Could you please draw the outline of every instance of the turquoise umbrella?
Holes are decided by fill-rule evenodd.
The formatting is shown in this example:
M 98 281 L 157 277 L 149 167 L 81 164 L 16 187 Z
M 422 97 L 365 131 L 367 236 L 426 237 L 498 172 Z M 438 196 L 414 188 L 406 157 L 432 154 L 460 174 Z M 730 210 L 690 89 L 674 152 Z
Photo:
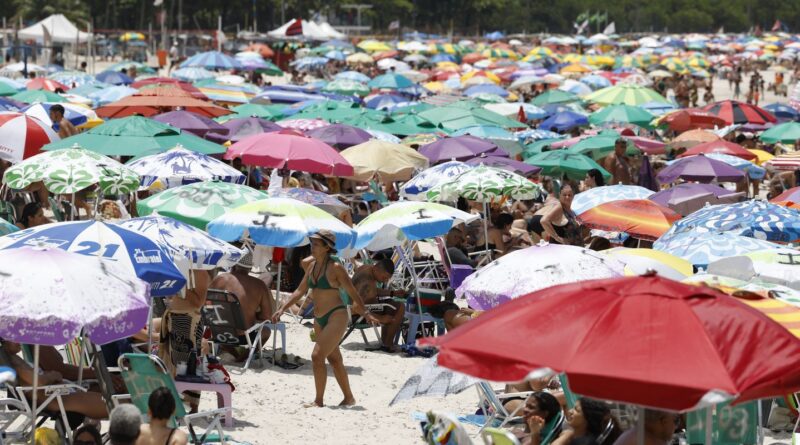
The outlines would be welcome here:
M 368 87 L 375 89 L 389 89 L 396 90 L 411 87 L 414 83 L 409 79 L 399 74 L 393 73 L 389 73 L 375 77 L 370 82 L 369 80 Z
M 565 175 L 570 179 L 575 180 L 579 180 L 584 178 L 589 170 L 594 169 L 598 169 L 607 181 L 611 179 L 611 174 L 608 172 L 596 162 L 587 156 L 563 150 L 557 150 L 544 152 L 526 159 L 525 162 L 542 168 L 540 174 L 548 176 L 559 177 Z
M 655 116 L 647 111 L 640 107 L 622 104 L 607 106 L 593 113 L 588 116 L 589 122 L 597 126 L 609 123 L 628 123 L 651 129 L 651 123 Z

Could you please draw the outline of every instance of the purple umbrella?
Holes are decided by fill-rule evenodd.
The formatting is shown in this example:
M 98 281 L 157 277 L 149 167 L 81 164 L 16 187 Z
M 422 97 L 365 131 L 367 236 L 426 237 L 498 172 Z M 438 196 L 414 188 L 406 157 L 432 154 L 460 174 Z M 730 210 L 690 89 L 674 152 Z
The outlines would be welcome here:
M 684 183 L 656 193 L 646 198 L 663 206 L 668 207 L 683 215 L 688 214 L 703 207 L 706 203 L 714 205 L 724 203 L 730 203 L 735 202 L 742 198 L 745 193 L 738 193 L 713 184 L 688 183 Z
M 653 191 L 653 192 L 657 192 L 659 189 L 659 185 L 657 181 L 648 156 L 642 156 L 642 163 L 640 169 L 638 181 L 638 185 Z
M 182 130 L 196 135 L 204 138 L 208 133 L 216 133 L 227 134 L 229 130 L 222 125 L 207 117 L 183 110 L 178 110 L 165 113 L 154 116 L 153 119 L 159 122 L 169 124 Z
M 352 146 L 360 144 L 374 138 L 371 134 L 366 131 L 359 128 L 343 124 L 333 124 L 328 126 L 308 131 L 306 134 L 311 137 L 318 139 L 334 147 L 339 150 L 343 150 Z
M 482 155 L 466 161 L 466 164 L 471 165 L 482 165 L 494 167 L 510 171 L 525 176 L 535 174 L 542 170 L 540 167 L 535 166 L 505 157 L 491 156 Z
M 656 178 L 663 184 L 673 182 L 680 178 L 689 181 L 696 181 L 706 183 L 710 182 L 714 180 L 721 182 L 737 182 L 743 179 L 745 175 L 743 172 L 721 161 L 709 158 L 701 154 L 701 155 L 684 158 L 679 159 L 661 171 Z
M 420 147 L 419 153 L 429 158 L 432 164 L 453 160 L 466 160 L 480 155 L 498 150 L 498 146 L 491 142 L 469 135 L 464 135 L 455 137 L 445 138 Z
M 229 131 L 225 134 L 209 133 L 206 138 L 215 142 L 223 143 L 227 141 L 235 142 L 252 135 L 279 131 L 284 129 L 283 127 L 270 121 L 254 117 L 248 117 L 244 118 L 234 118 L 221 125 Z

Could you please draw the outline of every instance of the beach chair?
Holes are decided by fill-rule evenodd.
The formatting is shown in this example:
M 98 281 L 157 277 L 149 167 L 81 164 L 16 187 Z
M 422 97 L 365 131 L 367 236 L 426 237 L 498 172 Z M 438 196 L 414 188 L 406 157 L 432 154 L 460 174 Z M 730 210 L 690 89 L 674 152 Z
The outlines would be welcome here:
M 156 356 L 144 354 L 123 354 L 119 360 L 119 367 L 126 385 L 129 391 L 129 395 L 117 395 L 112 397 L 115 405 L 119 405 L 123 400 L 130 400 L 145 417 L 148 412 L 148 400 L 152 392 L 161 387 L 167 387 L 172 394 L 176 405 L 176 411 L 170 422 L 171 427 L 178 427 L 178 422 L 182 420 L 189 430 L 192 443 L 203 444 L 211 432 L 216 432 L 224 445 L 224 434 L 220 418 L 226 415 L 226 426 L 232 426 L 232 407 L 229 398 L 224 407 L 193 414 L 187 414 L 180 393 L 184 389 L 178 387 L 162 361 Z M 199 419 L 206 419 L 208 426 L 201 436 L 196 435 L 193 422 Z M 227 386 L 230 395 L 230 388 L 228 384 L 218 385 L 205 384 L 208 386 Z
M 481 433 L 481 437 L 485 445 L 519 445 L 520 443 L 518 439 L 508 431 L 497 428 L 486 427 Z
M 415 292 L 419 292 L 419 304 L 415 294 L 410 295 L 406 301 L 406 307 L 404 316 L 406 324 L 397 335 L 404 335 L 406 345 L 415 345 L 418 333 L 424 336 L 443 335 L 446 329 L 443 319 L 437 318 L 428 312 L 428 307 L 433 306 L 440 302 L 443 298 L 444 292 L 437 289 L 433 289 L 417 288 Z
M 281 333 L 281 341 L 283 353 L 287 353 L 286 346 L 286 323 L 272 323 L 268 321 L 259 322 L 251 326 L 246 326 L 238 298 L 231 292 L 209 288 L 205 304 L 202 309 L 202 314 L 205 325 L 211 330 L 214 355 L 217 355 L 218 345 L 239 346 L 246 347 L 249 353 L 243 369 L 248 369 L 251 362 L 257 352 L 261 359 L 263 347 L 262 340 L 262 333 L 264 329 L 272 330 L 273 363 L 275 363 L 277 338 L 277 333 Z M 238 332 L 244 332 L 243 343 Z
M 480 381 L 475 386 L 477 390 L 479 399 L 479 408 L 486 417 L 486 421 L 481 431 L 486 428 L 496 426 L 492 424 L 499 419 L 501 423 L 495 427 L 500 428 L 509 423 L 516 422 L 523 418 L 517 415 L 517 412 L 509 412 L 504 406 L 504 400 L 515 397 L 527 398 L 533 391 L 509 393 L 495 391 L 487 381 Z
M 17 213 L 15 205 L 12 202 L 4 200 L 0 200 L 0 217 L 12 224 L 15 224 L 17 221 Z
M 708 408 L 692 411 L 687 414 L 686 439 L 689 444 L 718 445 L 752 445 L 761 444 L 763 439 L 759 425 L 760 413 L 760 408 L 757 401 L 752 401 L 731 406 L 728 402 L 715 405 L 713 408 Z M 712 424 L 711 438 L 711 444 L 706 444 L 708 409 L 713 409 L 711 417 Z

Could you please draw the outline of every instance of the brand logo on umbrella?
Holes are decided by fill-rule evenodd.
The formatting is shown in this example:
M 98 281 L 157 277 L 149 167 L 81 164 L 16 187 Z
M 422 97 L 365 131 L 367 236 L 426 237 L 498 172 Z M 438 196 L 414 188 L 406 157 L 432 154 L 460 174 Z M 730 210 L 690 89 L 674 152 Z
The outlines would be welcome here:
M 262 218 L 262 220 L 253 220 L 253 224 L 258 225 L 265 228 L 268 223 L 270 217 L 282 217 L 286 215 L 274 213 L 267 211 L 259 211 L 258 213 Z M 274 227 L 275 223 L 270 224 Z
M 137 249 L 134 250 L 134 260 L 139 264 L 147 264 L 162 263 L 161 253 L 158 249 L 148 250 Z
M 23 244 L 27 246 L 39 247 L 52 248 L 59 248 L 69 243 L 69 240 L 52 239 L 46 236 L 42 236 L 35 238 L 24 241 Z

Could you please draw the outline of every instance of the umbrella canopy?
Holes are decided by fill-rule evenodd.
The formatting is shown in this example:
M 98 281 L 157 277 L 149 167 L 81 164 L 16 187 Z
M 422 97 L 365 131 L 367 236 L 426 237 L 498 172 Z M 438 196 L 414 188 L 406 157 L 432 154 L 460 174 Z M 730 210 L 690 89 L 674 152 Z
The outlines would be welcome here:
M 140 216 L 150 215 L 155 212 L 163 216 L 168 216 L 203 230 L 211 220 L 235 208 L 251 202 L 263 199 L 268 195 L 262 192 L 244 185 L 212 181 L 210 182 L 199 182 L 169 189 L 137 202 L 137 210 Z
M 800 119 L 800 112 L 791 106 L 789 105 L 778 103 L 775 103 L 764 106 L 763 109 L 770 112 L 777 118 L 781 120 L 796 120 Z
M 72 104 L 60 104 L 64 109 L 64 117 L 75 126 L 80 126 L 91 120 L 98 120 L 97 116 L 94 111 L 86 107 Z M 24 114 L 35 118 L 42 122 L 50 129 L 54 128 L 54 124 L 49 115 L 50 108 L 56 104 L 44 103 L 37 103 L 26 107 L 21 110 Z
M 584 280 L 622 276 L 624 264 L 601 253 L 574 246 L 541 243 L 521 250 L 514 251 L 496 260 L 467 277 L 456 291 L 456 295 L 466 299 L 471 307 L 480 310 L 488 310 L 517 298 L 527 293 L 560 284 L 579 282 Z
M 269 196 L 277 198 L 290 198 L 308 204 L 315 206 L 337 217 L 344 211 L 348 211 L 350 207 L 335 197 L 327 194 L 323 192 L 304 188 L 281 188 L 281 189 L 269 191 Z
M 724 162 L 746 173 L 750 179 L 761 180 L 766 176 L 766 169 L 757 165 L 753 162 L 743 159 L 740 157 L 717 153 L 712 153 L 707 155 L 710 158 Z
M 682 217 L 677 213 L 648 199 L 634 199 L 630 200 L 621 200 L 605 203 L 590 209 L 578 215 L 578 221 L 591 228 L 609 231 L 624 232 L 636 238 L 651 240 L 655 240 L 668 231 L 671 225 Z
M 596 169 L 600 171 L 603 176 L 607 181 L 611 179 L 611 175 L 605 169 L 592 159 L 584 155 L 570 152 L 563 150 L 554 150 L 540 153 L 526 159 L 525 162 L 542 168 L 541 174 L 547 176 L 560 177 L 564 175 L 573 180 L 580 180 L 584 178 L 589 170 Z
M 213 141 L 221 143 L 228 141 L 237 142 L 247 137 L 258 134 L 280 131 L 283 127 L 270 121 L 255 117 L 242 117 L 231 119 L 226 121 L 221 125 L 227 129 L 227 133 L 207 133 L 206 138 Z
M 535 97 L 531 102 L 534 105 L 541 107 L 550 104 L 559 104 L 575 102 L 579 101 L 580 99 L 577 95 L 560 89 L 550 89 Z
M 45 123 L 34 117 L 29 116 L 23 113 L 13 112 L 0 112 L 0 155 L 0 159 L 15 163 L 31 157 L 39 153 L 41 148 L 46 144 L 59 140 L 58 135 Z
M 345 79 L 337 79 L 332 81 L 323 87 L 321 91 L 347 95 L 365 96 L 370 93 L 370 88 L 364 84 L 356 81 Z
M 111 86 L 113 87 L 103 88 L 88 93 L 86 97 L 92 100 L 95 105 L 103 105 L 115 102 L 138 92 L 137 89 L 126 86 Z
M 6 170 L 3 177 L 3 182 L 13 189 L 23 189 L 36 182 L 42 181 L 47 189 L 56 194 L 67 194 L 77 192 L 98 183 L 103 193 L 113 195 L 130 193 L 138 189 L 139 177 L 137 173 L 114 160 L 110 158 L 79 147 L 74 145 L 72 148 L 55 150 L 39 154 L 17 164 Z
M 614 185 L 595 187 L 575 195 L 571 205 L 571 209 L 576 215 L 580 215 L 586 211 L 603 204 L 615 201 L 626 200 L 635 200 L 646 199 L 654 193 L 650 190 L 640 186 L 619 184 Z
M 343 150 L 352 146 L 366 142 L 373 138 L 371 134 L 359 128 L 343 124 L 333 124 L 322 128 L 308 131 L 306 134 L 311 137 L 319 140 L 339 150 Z
M 443 397 L 450 394 L 457 394 L 469 388 L 474 384 L 479 382 L 479 380 L 463 374 L 438 366 L 436 356 L 426 359 L 422 366 L 414 372 L 402 386 L 389 404 L 390 406 L 403 401 L 418 397 Z
M 101 82 L 114 85 L 128 85 L 133 84 L 134 80 L 125 74 L 115 71 L 105 71 L 96 75 L 96 79 Z
M 28 90 L 26 91 L 22 91 L 11 96 L 10 98 L 17 101 L 25 103 L 49 102 L 56 103 L 64 103 L 69 101 L 59 94 L 43 90 Z
M 541 171 L 540 167 L 535 166 L 519 161 L 505 157 L 495 156 L 488 156 L 484 153 L 479 156 L 471 159 L 466 162 L 466 164 L 475 166 L 484 165 L 509 171 L 520 175 L 527 176 L 535 174 Z
M 652 102 L 668 103 L 668 100 L 650 88 L 633 84 L 619 84 L 598 90 L 588 95 L 584 99 L 587 101 L 597 103 L 602 105 L 617 104 L 624 104 L 633 106 L 637 106 Z
M 800 356 L 787 355 L 787 350 L 800 352 L 800 341 L 784 327 L 745 304 L 716 290 L 684 284 L 656 276 L 595 280 L 557 286 L 529 294 L 488 313 L 444 336 L 424 338 L 421 344 L 439 347 L 438 361 L 441 366 L 493 381 L 521 381 L 535 371 L 566 372 L 572 391 L 591 397 L 677 411 L 684 411 L 734 398 L 744 401 L 793 392 L 800 384 L 793 371 L 800 365 Z M 516 326 L 512 335 L 502 327 Z M 669 332 L 670 341 L 664 342 L 665 332 Z M 582 334 L 577 342 L 575 332 Z
M 231 114 L 230 110 L 206 101 L 194 98 L 190 95 L 184 96 L 142 95 L 141 92 L 102 106 L 96 110 L 98 116 L 110 118 L 118 118 L 136 115 L 151 116 L 162 113 L 166 110 L 178 108 L 211 118 Z
M 682 133 L 692 129 L 711 129 L 724 127 L 726 124 L 725 120 L 717 116 L 701 110 L 693 109 L 684 109 L 668 113 L 658 119 L 658 125 L 665 125 L 670 129 L 678 133 Z
M 56 92 L 56 90 L 60 90 L 62 92 L 69 90 L 69 87 L 59 82 L 54 80 L 40 77 L 34 79 L 27 82 L 25 87 L 29 90 L 44 90 L 50 92 Z
M 600 161 L 608 155 L 614 152 L 614 147 L 616 143 L 621 137 L 615 133 L 613 134 L 602 134 L 588 137 L 581 137 L 579 141 L 567 149 L 570 153 L 580 154 L 589 156 L 595 160 Z M 626 142 L 626 155 L 633 156 L 640 154 L 640 150 L 636 146 L 634 142 L 628 139 L 623 138 Z M 552 144 L 555 149 L 562 145 L 569 141 L 565 141 L 561 143 Z
M 684 259 L 696 266 L 705 268 L 711 262 L 724 258 L 767 249 L 781 249 L 780 245 L 766 241 L 725 232 L 689 231 L 672 235 L 668 233 L 653 244 L 653 249 L 665 252 Z
M 480 138 L 468 135 L 440 139 L 419 148 L 419 153 L 425 156 L 434 164 L 444 161 L 459 160 L 463 161 L 498 149 L 497 145 Z
M 751 104 L 731 100 L 727 100 L 707 105 L 701 109 L 726 121 L 726 125 L 741 124 L 750 124 L 763 125 L 769 123 L 775 123 L 777 120 L 774 115 L 759 107 Z
M 764 251 L 747 253 L 743 255 L 724 258 L 713 262 L 708 265 L 707 273 L 734 278 L 740 280 L 766 282 L 788 287 L 800 292 L 800 264 L 796 252 L 786 249 L 774 249 Z
M 124 228 L 143 235 L 157 244 L 170 255 L 173 261 L 182 266 L 187 265 L 186 270 L 193 269 L 211 270 L 218 267 L 228 269 L 237 264 L 244 254 L 242 250 L 234 247 L 230 244 L 212 237 L 203 231 L 194 227 L 171 218 L 162 216 L 145 216 L 118 222 L 117 225 Z
M 299 132 L 287 129 L 277 132 L 260 134 L 248 137 L 230 146 L 224 158 L 228 159 L 241 158 L 244 164 L 275 168 L 283 168 L 321 174 L 339 176 L 351 176 L 354 168 L 331 146 L 319 140 L 306 136 Z
M 217 69 L 224 70 L 242 69 L 242 64 L 237 59 L 217 51 L 209 51 L 196 54 L 181 63 L 180 68 L 198 67 L 213 70 Z
M 457 161 L 449 161 L 426 169 L 417 174 L 403 185 L 400 191 L 400 195 L 408 199 L 417 200 L 426 200 L 426 191 L 437 185 L 450 181 L 460 174 L 472 168 L 470 165 Z
M 631 248 L 619 247 L 604 251 L 605 254 L 609 255 L 625 264 L 625 276 L 638 276 L 647 274 L 650 271 L 654 271 L 659 275 L 674 280 L 679 281 L 694 274 L 693 265 L 688 261 L 661 251 L 647 248 Z
M 597 126 L 609 123 L 628 123 L 644 127 L 649 127 L 655 116 L 640 107 L 627 105 L 623 104 L 607 106 L 600 110 L 591 114 L 588 118 L 589 122 Z
M 141 157 L 130 161 L 125 165 L 141 177 L 140 183 L 142 187 L 150 187 L 158 182 L 158 189 L 171 188 L 202 181 L 217 181 L 241 184 L 245 182 L 246 176 L 236 169 L 223 162 L 204 154 L 185 149 L 181 146 L 177 146 L 163 153 Z
M 718 161 L 702 155 L 679 159 L 659 172 L 657 176 L 658 180 L 663 184 L 674 182 L 679 179 L 708 183 L 712 181 L 725 182 L 736 182 L 740 181 L 744 178 L 745 174 L 733 167 L 721 161 Z
M 701 143 L 721 140 L 721 138 L 711 131 L 697 129 L 695 130 L 690 130 L 679 135 L 671 141 L 669 145 L 675 148 L 687 148 Z
M 372 251 L 381 250 L 394 247 L 406 241 L 416 241 L 444 235 L 455 225 L 461 223 L 468 223 L 477 219 L 479 215 L 473 215 L 446 205 L 428 202 L 415 202 L 408 201 L 394 203 L 371 214 L 356 226 L 357 237 L 352 249 L 359 250 L 365 248 Z
M 75 221 L 41 225 L 10 234 L 0 238 L 0 248 L 7 249 L 29 246 L 41 246 L 55 248 L 88 256 L 101 258 L 106 261 L 116 264 L 125 269 L 127 275 L 135 275 L 150 284 L 152 295 L 159 296 L 175 295 L 187 283 L 167 253 L 156 244 L 147 238 L 139 234 L 118 226 L 98 221 Z
M 314 206 L 289 198 L 268 198 L 243 205 L 225 213 L 208 223 L 208 234 L 227 241 L 237 241 L 248 235 L 256 244 L 279 247 L 294 247 L 307 244 L 309 236 L 323 229 L 332 230 L 336 235 L 336 249 L 344 249 L 351 245 L 355 238 L 355 232 L 348 226 L 332 215 Z
M 228 130 L 226 127 L 207 117 L 183 110 L 164 113 L 154 116 L 153 120 L 164 123 L 201 137 L 205 136 L 208 132 L 227 134 Z
M 800 123 L 796 122 L 786 122 L 774 126 L 764 131 L 759 137 L 763 142 L 770 143 L 793 143 L 799 139 L 800 139 Z
M 388 73 L 376 77 L 369 81 L 367 85 L 371 88 L 376 89 L 383 89 L 396 90 L 411 87 L 415 83 L 400 74 L 394 73 Z
M 449 131 L 454 131 L 468 126 L 479 125 L 495 125 L 504 128 L 522 128 L 527 126 L 519 121 L 514 120 L 480 107 L 470 108 L 456 103 L 447 106 L 439 107 L 435 107 L 419 113 L 419 116 Z
M 545 129 L 552 131 L 567 131 L 577 127 L 589 125 L 588 118 L 584 115 L 576 112 L 568 111 L 563 111 L 550 116 L 539 124 L 539 127 Z
M 800 152 L 792 152 L 784 154 L 775 157 L 766 162 L 765 165 L 777 170 L 790 171 L 794 171 L 800 168 Z
M 192 82 L 201 80 L 212 79 L 216 77 L 215 73 L 204 68 L 196 67 L 190 67 L 188 68 L 180 68 L 172 72 L 171 75 L 173 77 L 180 80 Z
M 3 264 L 3 272 L 0 276 L 0 302 L 4 309 L 0 315 L 0 336 L 16 342 L 40 345 L 60 346 L 70 342 L 83 332 L 99 345 L 136 334 L 147 322 L 149 309 L 147 284 L 120 265 L 95 256 L 66 252 L 56 248 L 40 248 L 24 247 L 0 251 L 0 258 Z
M 737 193 L 713 184 L 689 183 L 683 183 L 655 193 L 646 198 L 663 206 L 669 207 L 678 212 L 685 215 L 692 212 L 686 212 L 682 211 L 686 204 L 692 202 L 699 201 L 698 207 L 691 211 L 699 209 L 707 202 L 714 204 L 720 203 L 720 198 L 727 197 L 733 198 Z
M 679 155 L 678 158 L 682 158 L 702 154 L 716 153 L 739 157 L 739 158 L 750 161 L 757 159 L 757 156 L 740 145 L 735 143 L 722 140 L 717 140 L 699 144 L 692 147 L 685 152 Z
M 428 167 L 429 159 L 413 149 L 404 145 L 374 139 L 351 147 L 341 152 L 342 156 L 352 165 L 354 170 L 353 177 L 359 180 L 365 181 L 377 176 L 385 180 L 405 180 L 411 177 L 415 171 L 422 170 Z
M 800 212 L 778 205 L 761 201 L 751 200 L 738 203 L 708 206 L 689 215 L 674 225 L 667 236 L 690 231 L 709 232 L 727 232 L 759 239 L 783 243 L 792 243 L 800 239 Z
M 48 144 L 42 149 L 53 150 L 70 147 L 76 144 L 94 152 L 110 156 L 139 156 L 160 153 L 180 145 L 194 151 L 206 154 L 216 154 L 223 153 L 227 150 L 222 146 L 205 140 L 189 133 L 183 133 L 177 128 L 140 116 L 131 116 L 126 118 L 112 119 L 87 131 L 63 140 Z
M 800 203 L 800 186 L 783 191 L 784 192 L 777 196 L 771 199 L 770 202 L 789 202 Z
M 535 199 L 543 193 L 540 186 L 519 175 L 505 170 L 484 166 L 478 166 L 460 174 L 448 182 L 442 183 L 428 190 L 427 197 L 429 201 L 455 201 L 460 197 L 485 203 L 505 196 L 517 199 Z

